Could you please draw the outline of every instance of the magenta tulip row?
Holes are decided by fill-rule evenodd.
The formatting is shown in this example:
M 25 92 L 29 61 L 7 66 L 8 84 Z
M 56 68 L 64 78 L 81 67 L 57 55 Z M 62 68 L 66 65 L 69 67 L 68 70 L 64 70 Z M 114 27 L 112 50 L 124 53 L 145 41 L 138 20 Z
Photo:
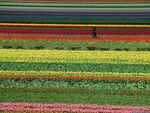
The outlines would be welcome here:
M 128 113 L 150 111 L 150 107 L 142 107 L 126 106 L 119 106 L 103 105 L 98 105 L 92 104 L 94 105 L 75 104 L 48 104 L 36 103 L 32 104 L 28 103 L 0 103 L 0 111 L 16 111 L 25 112 L 29 111 L 27 112 L 37 111 L 42 112 L 40 111 L 49 112 L 64 112 L 62 111 L 71 112 L 91 112 L 95 113 L 99 112 L 110 113 Z

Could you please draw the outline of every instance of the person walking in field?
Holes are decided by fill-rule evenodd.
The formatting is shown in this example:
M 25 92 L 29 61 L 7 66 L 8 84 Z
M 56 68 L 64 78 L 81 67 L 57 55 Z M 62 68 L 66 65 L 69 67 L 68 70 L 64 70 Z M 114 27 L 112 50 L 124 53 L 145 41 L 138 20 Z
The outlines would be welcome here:
M 96 27 L 94 27 L 92 31 L 92 38 L 97 38 Z

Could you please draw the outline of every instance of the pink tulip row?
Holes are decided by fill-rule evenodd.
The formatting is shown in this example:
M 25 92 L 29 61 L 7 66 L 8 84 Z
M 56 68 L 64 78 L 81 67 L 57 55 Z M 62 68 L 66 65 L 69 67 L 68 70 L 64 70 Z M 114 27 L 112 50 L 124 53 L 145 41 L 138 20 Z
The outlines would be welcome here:
M 126 106 L 119 106 L 103 105 L 99 105 L 93 104 L 89 105 L 79 104 L 48 104 L 36 103 L 32 104 L 28 103 L 0 103 L 0 111 L 17 111 L 28 112 L 37 111 L 42 112 L 40 111 L 49 112 L 65 112 L 63 111 L 70 112 L 91 112 L 96 113 L 100 112 L 107 113 L 125 113 L 140 112 L 149 111 L 150 113 L 150 107 L 142 107 Z

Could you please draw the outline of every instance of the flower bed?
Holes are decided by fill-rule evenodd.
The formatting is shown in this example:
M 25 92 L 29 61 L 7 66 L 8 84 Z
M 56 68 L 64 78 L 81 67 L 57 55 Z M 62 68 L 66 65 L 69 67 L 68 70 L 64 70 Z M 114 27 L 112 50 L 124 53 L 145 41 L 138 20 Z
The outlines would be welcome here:
M 50 112 L 91 112 L 96 113 L 100 112 L 105 113 L 117 113 L 150 112 L 150 50 L 150 14 L 149 10 L 150 4 L 147 0 L 122 0 L 122 2 L 119 0 L 79 0 L 48 0 L 50 1 L 32 0 L 9 0 L 0 2 L 0 84 L 0 112 L 10 112 L 14 113 L 29 112 L 33 113 Z M 92 38 L 93 34 L 97 34 L 97 38 Z
M 150 110 L 150 108 L 148 107 L 141 107 L 125 106 L 118 106 L 102 105 L 91 105 L 75 104 L 43 104 L 41 103 L 37 104 L 21 103 L 0 103 L 0 110 L 3 111 L 15 111 L 26 112 L 24 111 L 29 112 L 37 111 L 50 112 L 95 112 L 93 113 L 97 112 L 114 113 L 120 113 L 125 112 L 123 113 L 140 112 L 145 112 Z

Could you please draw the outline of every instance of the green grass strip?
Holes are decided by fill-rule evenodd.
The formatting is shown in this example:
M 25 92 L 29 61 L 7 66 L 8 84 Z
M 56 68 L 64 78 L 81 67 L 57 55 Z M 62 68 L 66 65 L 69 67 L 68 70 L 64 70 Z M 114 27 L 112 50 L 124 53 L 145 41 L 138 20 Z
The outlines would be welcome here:
M 0 70 L 13 71 L 13 70 L 18 71 L 64 71 L 69 72 L 67 71 L 82 72 L 110 72 L 127 73 L 150 73 L 150 64 L 106 64 L 108 63 L 104 64 L 84 63 L 39 63 L 21 62 L 0 62 Z
M 83 2 L 85 3 L 79 2 L 8 2 L 4 1 L 6 2 L 2 1 L 4 2 L 0 2 L 1 5 L 18 5 L 33 6 L 81 6 L 79 7 L 85 6 L 89 7 L 96 6 L 101 6 L 99 7 L 104 6 L 110 7 L 113 6 L 115 7 L 120 6 L 124 7 L 122 6 L 128 6 L 132 7 L 137 6 L 146 6 L 144 7 L 150 6 L 150 3 L 146 2 L 147 3 L 142 2 L 144 3 L 126 3 L 128 2 L 124 3 L 126 2 L 120 3 L 100 3 L 102 2 L 96 3 L 89 3 Z
M 50 50 L 55 50 L 56 48 L 60 48 L 65 50 L 69 50 L 72 47 L 81 47 L 80 51 L 81 50 L 88 50 L 87 47 L 88 46 L 92 46 L 96 48 L 108 48 L 111 50 L 115 50 L 115 48 L 128 48 L 130 52 L 131 51 L 136 51 L 138 47 L 139 48 L 148 48 L 150 47 L 150 43 L 138 42 L 91 42 L 83 41 L 85 42 L 77 41 L 42 41 L 38 40 L 40 41 L 29 40 L 31 41 L 27 40 L 0 40 L 0 49 L 2 49 L 6 47 L 4 46 L 9 46 L 9 48 L 14 49 L 28 49 L 26 50 L 32 49 L 36 49 L 37 46 L 41 46 L 45 48 L 43 49 Z M 118 36 L 112 36 L 112 38 L 118 38 Z M 97 50 L 99 49 L 95 49 Z
M 110 18 L 103 20 L 53 20 L 47 19 L 41 20 L 27 19 L 21 18 L 23 19 L 16 19 L 12 20 L 12 18 L 7 18 L 3 19 L 0 19 L 0 23 L 17 23 L 32 24 L 37 24 L 35 23 L 40 24 L 88 24 L 86 25 L 91 24 L 104 24 L 108 25 L 106 24 L 111 25 L 109 24 L 113 25 L 117 24 L 122 25 L 138 25 L 136 24 L 141 25 L 149 25 L 150 23 L 150 21 L 148 19 L 144 19 L 143 21 L 140 19 L 131 19 L 133 20 L 119 19 L 120 20 L 116 19 L 108 19 Z
M 0 93 L 0 102 L 19 102 L 38 103 L 68 103 L 80 104 L 78 103 L 85 104 L 100 104 L 119 105 L 123 105 L 142 106 L 150 106 L 150 98 L 149 91 L 144 91 L 140 92 L 134 91 L 125 90 L 127 91 L 121 90 L 93 90 L 75 89 L 52 89 L 52 91 L 48 91 L 48 90 L 44 92 L 42 91 L 35 91 L 31 89 L 30 91 L 21 91 L 13 89 L 13 91 L 9 90 L 1 90 Z
M 141 10 L 142 11 L 146 11 L 150 9 L 150 7 L 144 8 L 131 8 L 133 7 L 127 8 L 121 8 L 123 7 L 119 8 L 68 8 L 69 7 L 65 8 L 66 7 L 62 8 L 59 8 L 61 10 L 69 10 L 70 9 L 70 11 L 76 10 L 77 11 L 88 11 L 86 10 L 95 11 L 99 11 L 97 10 L 104 11 L 110 11 L 110 10 L 114 11 L 118 11 L 118 10 L 122 11 L 126 10 L 127 11 L 131 11 L 129 10 L 133 11 L 137 11 Z M 37 10 L 35 9 L 40 10 L 57 10 L 59 9 L 56 7 L 31 7 L 25 6 L 27 7 L 22 7 L 8 6 L 1 6 L 1 8 L 6 9 L 12 9 L 13 11 L 13 9 L 28 10 Z
M 32 89 L 37 88 L 45 89 L 50 88 L 77 88 L 94 89 L 111 89 L 116 90 L 120 89 L 133 90 L 149 90 L 150 88 L 150 82 L 148 81 L 115 81 L 116 80 L 109 81 L 111 80 L 107 81 L 106 80 L 104 81 L 82 80 L 78 80 L 62 79 L 63 80 L 57 79 L 32 79 L 34 78 L 27 79 L 21 78 L 23 79 L 2 79 L 1 77 L 0 82 L 0 88 L 34 88 Z

